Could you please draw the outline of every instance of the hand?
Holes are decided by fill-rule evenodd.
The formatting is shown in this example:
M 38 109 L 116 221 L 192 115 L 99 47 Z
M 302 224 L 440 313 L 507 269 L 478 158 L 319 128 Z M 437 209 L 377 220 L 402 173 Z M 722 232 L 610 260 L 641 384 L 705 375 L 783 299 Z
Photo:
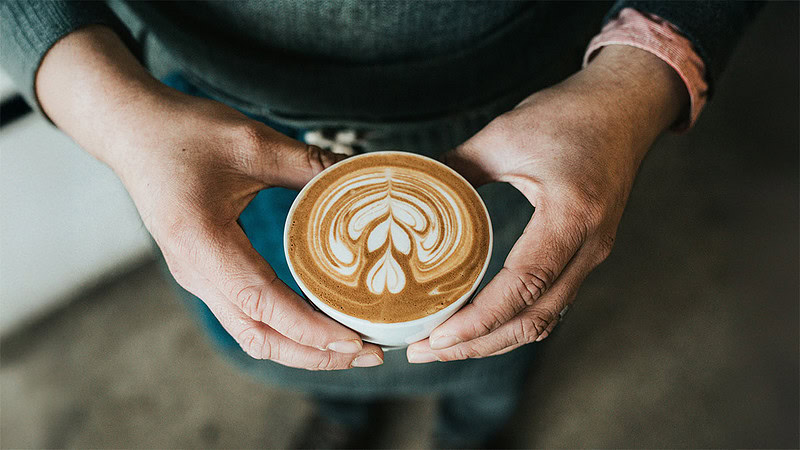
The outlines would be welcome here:
M 188 96 L 167 88 L 141 74 L 119 71 L 132 64 L 116 37 L 99 28 L 100 34 L 71 33 L 48 53 L 39 73 L 37 91 L 47 113 L 85 148 L 111 166 L 124 182 L 145 224 L 162 251 L 174 278 L 185 288 L 202 299 L 224 327 L 251 357 L 272 360 L 288 366 L 310 369 L 340 369 L 381 364 L 384 356 L 379 346 L 363 343 L 358 334 L 316 311 L 276 277 L 273 271 L 252 247 L 236 220 L 258 191 L 273 186 L 299 188 L 340 157 L 289 138 L 218 102 Z M 71 98 L 59 95 L 72 76 L 97 79 L 86 89 L 100 89 L 89 109 L 71 102 Z M 80 64 L 82 57 L 97 66 L 93 72 Z M 103 57 L 112 61 L 108 68 L 101 64 Z M 90 111 L 92 116 L 74 119 Z M 110 98 L 103 97 L 103 92 L 113 92 Z M 89 70 L 75 75 L 74 70 Z M 95 127 L 80 126 L 88 122 Z
M 608 256 L 638 167 L 648 148 L 660 132 L 674 121 L 687 101 L 686 91 L 676 73 L 662 61 L 646 52 L 630 47 L 613 46 L 605 48 L 587 68 L 560 84 L 532 95 L 513 110 L 497 118 L 465 143 L 445 155 L 442 159 L 476 185 L 497 181 L 509 183 L 522 192 L 535 208 L 533 216 L 507 257 L 503 268 L 469 304 L 432 332 L 430 338 L 411 345 L 407 351 L 409 362 L 444 361 L 491 356 L 508 352 L 522 345 L 547 338 L 557 324 L 560 312 L 574 300 L 580 285 L 591 270 Z
M 140 121 L 128 124 L 136 133 L 119 140 L 120 148 L 115 153 L 139 154 L 136 158 L 125 158 L 113 166 L 127 187 L 146 225 L 161 249 L 175 279 L 185 288 L 203 300 L 225 328 L 251 357 L 273 360 L 289 366 L 311 369 L 339 369 L 382 360 L 381 350 L 373 345 L 363 346 L 357 334 L 316 311 L 276 277 L 275 273 L 252 247 L 236 220 L 258 191 L 275 185 L 299 189 L 316 174 L 341 158 L 333 154 L 291 139 L 217 102 L 191 98 L 182 98 L 175 102 L 162 101 L 161 111 L 153 111 Z

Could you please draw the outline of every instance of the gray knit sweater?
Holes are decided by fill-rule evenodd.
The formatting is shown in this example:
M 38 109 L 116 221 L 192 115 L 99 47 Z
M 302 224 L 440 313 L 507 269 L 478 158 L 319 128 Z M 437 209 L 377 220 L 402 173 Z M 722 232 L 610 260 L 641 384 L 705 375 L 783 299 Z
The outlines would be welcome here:
M 347 118 L 370 121 L 411 121 L 480 106 L 502 96 L 523 97 L 544 84 L 556 82 L 578 68 L 585 46 L 605 21 L 627 6 L 655 13 L 677 26 L 690 39 L 705 62 L 712 88 L 742 30 L 758 8 L 752 4 L 740 2 L 667 2 L 635 1 L 575 3 L 476 1 L 443 2 L 327 0 L 299 0 L 212 2 L 104 2 L 4 0 L 0 5 L 0 54 L 4 65 L 31 104 L 35 104 L 33 84 L 35 73 L 46 51 L 62 36 L 87 24 L 105 24 L 113 28 L 156 74 L 176 69 L 207 93 L 251 113 L 296 118 Z

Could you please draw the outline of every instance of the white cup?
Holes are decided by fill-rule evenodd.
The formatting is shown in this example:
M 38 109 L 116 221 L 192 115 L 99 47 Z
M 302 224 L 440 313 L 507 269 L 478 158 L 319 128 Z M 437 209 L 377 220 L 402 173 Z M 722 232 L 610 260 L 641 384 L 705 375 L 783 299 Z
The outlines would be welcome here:
M 467 293 L 445 308 L 425 317 L 409 321 L 389 323 L 373 322 L 345 314 L 322 301 L 311 292 L 297 274 L 288 255 L 289 247 L 289 230 L 296 207 L 312 185 L 330 169 L 326 169 L 311 180 L 301 191 L 294 201 L 287 217 L 284 233 L 284 249 L 291 274 L 309 301 L 318 309 L 338 322 L 359 333 L 364 341 L 374 343 L 386 348 L 400 348 L 428 337 L 433 329 L 445 321 L 472 298 L 485 274 L 491 257 L 493 241 L 493 234 L 490 217 L 485 205 L 475 189 L 459 174 L 449 167 L 433 159 L 420 155 L 404 152 L 379 152 L 383 155 L 394 153 L 399 153 L 433 161 L 463 181 L 476 195 L 486 216 L 489 226 L 488 251 L 481 272 Z M 365 153 L 348 159 L 368 157 L 373 153 Z

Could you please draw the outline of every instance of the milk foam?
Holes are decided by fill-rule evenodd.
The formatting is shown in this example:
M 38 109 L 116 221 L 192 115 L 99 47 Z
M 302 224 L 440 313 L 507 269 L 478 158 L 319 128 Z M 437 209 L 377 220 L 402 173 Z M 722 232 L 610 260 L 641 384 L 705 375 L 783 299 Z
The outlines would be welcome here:
M 421 172 L 416 173 L 398 168 L 382 168 L 344 181 L 332 190 L 311 218 L 309 227 L 313 234 L 320 236 L 325 229 L 325 239 L 317 240 L 314 250 L 321 265 L 349 285 L 356 283 L 362 270 L 368 272 L 363 282 L 372 294 L 381 294 L 385 291 L 395 294 L 402 292 L 408 282 L 396 258 L 404 258 L 416 273 L 433 272 L 454 252 L 461 236 L 463 220 L 459 205 L 451 189 L 441 181 Z M 367 267 L 359 249 L 359 238 L 367 231 L 366 254 L 379 252 L 383 255 Z
M 409 155 L 395 153 L 383 156 L 373 154 L 367 158 L 347 160 L 335 166 L 308 187 L 300 198 L 293 217 L 294 225 L 288 235 L 292 248 L 288 256 L 306 286 L 325 302 L 344 312 L 373 321 L 401 321 L 423 316 L 448 305 L 470 290 L 483 269 L 488 255 L 491 230 L 485 211 L 476 193 L 465 181 L 437 162 Z

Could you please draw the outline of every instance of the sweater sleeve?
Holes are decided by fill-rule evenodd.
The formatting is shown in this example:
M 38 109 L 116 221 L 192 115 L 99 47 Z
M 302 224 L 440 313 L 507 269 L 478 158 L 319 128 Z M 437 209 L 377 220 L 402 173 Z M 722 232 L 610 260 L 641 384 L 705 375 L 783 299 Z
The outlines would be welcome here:
M 640 12 L 658 16 L 676 27 L 692 44 L 697 53 L 703 61 L 706 69 L 706 80 L 708 84 L 708 96 L 713 95 L 714 87 L 743 31 L 756 15 L 763 5 L 763 2 L 741 1 L 718 1 L 708 0 L 689 2 L 637 0 L 618 0 L 604 19 L 604 24 L 617 17 L 622 9 L 632 8 Z
M 0 2 L 0 52 L 4 69 L 16 84 L 28 104 L 41 111 L 35 92 L 34 86 L 36 73 L 45 54 L 58 40 L 71 32 L 88 25 L 99 24 L 111 27 L 138 57 L 138 46 L 126 27 L 115 15 L 105 2 L 89 1 L 70 1 L 7 0 Z

